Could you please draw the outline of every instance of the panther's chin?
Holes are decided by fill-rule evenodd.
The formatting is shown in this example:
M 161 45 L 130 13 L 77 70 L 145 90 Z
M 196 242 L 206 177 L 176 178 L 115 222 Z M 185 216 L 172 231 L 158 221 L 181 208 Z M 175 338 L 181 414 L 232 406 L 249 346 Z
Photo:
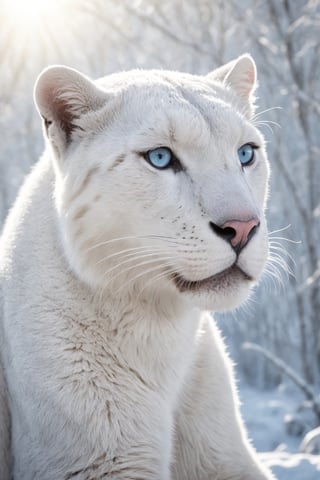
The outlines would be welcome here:
M 229 289 L 240 283 L 252 283 L 255 279 L 250 275 L 240 268 L 237 264 L 233 264 L 233 265 L 216 274 L 201 280 L 193 281 L 185 279 L 184 277 L 178 274 L 173 274 L 172 278 L 177 288 L 181 292 L 195 292 L 206 291 L 208 292 L 217 290 L 221 291 Z
M 235 309 L 248 299 L 253 285 L 255 284 L 256 279 L 241 269 L 238 265 L 234 264 L 226 269 L 214 275 L 202 280 L 194 281 L 185 280 L 181 275 L 175 275 L 173 281 L 179 293 L 194 305 L 203 310 L 220 311 L 227 311 Z

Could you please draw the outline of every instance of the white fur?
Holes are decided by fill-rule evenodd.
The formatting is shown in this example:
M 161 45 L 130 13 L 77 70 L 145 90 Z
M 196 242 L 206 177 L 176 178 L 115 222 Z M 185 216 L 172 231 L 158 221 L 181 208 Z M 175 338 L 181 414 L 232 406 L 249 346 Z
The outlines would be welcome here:
M 213 287 L 191 290 L 177 286 L 171 275 L 176 274 L 193 283 L 222 272 L 237 260 L 231 245 L 213 232 L 208 222 L 220 224 L 229 219 L 259 217 L 262 225 L 239 256 L 238 265 L 257 281 L 266 261 L 268 246 L 264 211 L 268 176 L 268 169 L 262 137 L 250 122 L 256 74 L 252 57 L 244 56 L 203 78 L 174 72 L 136 71 L 113 75 L 95 83 L 72 69 L 56 66 L 42 73 L 35 88 L 35 100 L 46 125 L 47 151 L 28 178 L 6 222 L 1 242 L 0 264 L 2 316 L 0 325 L 1 359 L 4 375 L 0 369 L 0 478 L 20 480 L 94 479 L 203 480 L 258 480 L 274 478 L 259 464 L 247 438 L 240 416 L 231 365 L 213 319 L 203 311 L 233 308 L 247 298 L 253 282 L 231 273 Z M 184 171 L 155 170 L 140 153 L 161 146 L 169 146 L 184 165 Z M 237 148 L 250 141 L 259 145 L 254 165 L 242 170 L 237 155 Z

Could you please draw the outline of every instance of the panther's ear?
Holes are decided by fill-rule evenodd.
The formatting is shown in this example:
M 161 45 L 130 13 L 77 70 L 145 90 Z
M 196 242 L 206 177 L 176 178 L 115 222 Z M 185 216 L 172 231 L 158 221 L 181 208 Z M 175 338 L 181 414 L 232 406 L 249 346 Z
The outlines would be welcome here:
M 106 101 L 106 93 L 96 87 L 90 79 L 79 72 L 73 69 L 63 66 L 54 66 L 46 69 L 41 73 L 36 82 L 34 90 L 34 95 L 35 103 L 40 114 L 44 121 L 45 130 L 51 144 L 56 153 L 61 156 L 71 141 L 73 132 L 81 128 L 77 122 L 82 115 L 101 108 Z
M 240 102 L 244 106 L 246 105 L 252 109 L 254 102 L 254 93 L 257 87 L 257 76 L 255 63 L 250 54 L 245 54 L 228 63 L 208 74 L 209 78 L 220 81 L 227 87 L 234 91 Z

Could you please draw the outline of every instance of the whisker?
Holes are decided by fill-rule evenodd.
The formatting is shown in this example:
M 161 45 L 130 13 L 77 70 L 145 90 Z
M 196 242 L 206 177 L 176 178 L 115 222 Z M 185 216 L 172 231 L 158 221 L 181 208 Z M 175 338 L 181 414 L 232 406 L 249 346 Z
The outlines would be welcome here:
M 114 238 L 97 243 L 86 250 L 86 252 L 88 252 L 96 248 L 97 248 L 125 240 L 141 239 L 139 240 L 148 239 L 159 239 L 161 240 L 173 242 L 174 244 L 181 245 L 185 245 L 185 243 L 183 242 L 178 241 L 173 237 L 157 235 L 149 234 L 151 235 L 134 235 L 119 237 Z
M 258 123 L 254 123 L 254 126 L 258 128 L 260 127 L 264 127 L 265 126 L 273 135 L 274 133 L 274 132 L 271 126 L 267 124 L 259 122 Z
M 286 259 L 281 256 L 282 255 L 277 254 L 273 254 L 271 255 L 270 256 L 270 261 L 274 263 L 278 263 L 281 267 L 285 273 L 295 278 L 294 270 Z M 290 260 L 293 266 L 296 267 L 296 264 L 294 260 L 289 257 Z M 279 255 L 278 257 L 275 255 Z
M 145 275 L 152 273 L 157 270 L 165 268 L 169 268 L 170 271 L 174 272 L 172 268 L 172 265 L 168 262 L 160 265 L 158 265 L 150 269 L 148 269 L 138 274 L 127 282 L 124 285 L 126 289 L 131 282 L 133 282 Z
M 272 120 L 258 120 L 258 121 L 253 123 L 256 125 L 264 125 L 275 126 L 279 128 L 281 128 L 281 125 L 279 123 Z
M 295 241 L 297 240 L 293 240 L 285 237 L 270 237 L 270 240 L 276 240 L 287 241 L 289 243 L 295 244 L 297 245 L 302 243 L 301 240 Z
M 294 273 L 288 264 L 281 256 L 277 256 L 276 254 L 270 256 L 270 261 L 273 265 L 277 265 L 281 268 L 284 273 L 293 277 L 295 277 Z
M 273 106 L 275 107 L 271 107 L 256 113 L 253 117 L 253 121 L 255 120 L 264 114 L 270 111 L 277 110 L 282 110 L 282 107 L 278 106 Z
M 150 259 L 130 265 L 116 273 L 115 275 L 111 277 L 108 283 L 112 281 L 119 276 L 123 275 L 123 274 L 127 273 L 136 268 L 139 268 L 143 266 L 157 262 L 157 263 L 170 260 L 175 259 L 175 256 L 171 255 L 165 255 L 167 256 L 161 255 L 163 256 L 159 256 L 156 258 Z M 108 270 L 104 273 L 102 279 L 106 278 L 111 272 L 112 269 L 113 272 L 117 268 L 121 267 L 125 264 L 129 263 L 129 261 L 125 261 L 127 262 L 122 262 L 111 269 Z M 141 260 L 145 257 L 140 257 L 142 258 L 140 258 L 136 260 Z M 136 259 L 130 259 L 131 263 L 132 262 Z
M 278 233 L 286 230 L 292 227 L 292 226 L 293 225 L 290 224 L 286 225 L 286 226 L 279 229 L 275 230 L 269 232 L 269 236 L 273 235 L 274 233 Z
M 288 225 L 279 229 L 269 232 L 269 244 L 270 254 L 268 262 L 272 268 L 277 269 L 277 273 L 278 277 L 282 279 L 281 274 L 285 274 L 286 276 L 290 276 L 296 279 L 294 271 L 296 264 L 295 260 L 291 254 L 284 247 L 282 242 L 287 242 L 287 243 L 296 245 L 301 243 L 300 241 L 296 241 L 282 236 L 276 235 L 274 234 L 280 233 L 290 228 L 292 224 L 288 224 Z M 288 259 L 291 263 L 291 266 L 288 262 Z
M 278 288 L 283 289 L 284 287 L 284 283 L 282 278 L 278 271 L 273 264 L 270 264 L 266 266 L 264 272 L 266 275 L 268 279 L 269 277 L 272 281 L 275 289 L 276 288 L 278 291 Z
M 157 269 L 167 267 L 171 267 L 171 263 L 168 262 L 176 257 L 172 256 L 163 256 L 152 260 L 150 259 L 146 261 L 135 264 L 123 269 L 119 272 L 114 275 L 102 286 L 99 297 L 99 301 L 101 304 L 103 294 L 111 283 L 118 277 L 125 274 L 134 269 L 151 264 L 157 262 L 163 262 L 155 268 Z M 109 270 L 104 273 L 102 280 L 111 272 Z M 123 288 L 126 288 L 127 284 L 126 282 L 123 286 Z M 148 269 L 145 273 L 144 271 L 143 274 L 148 273 Z M 128 284 L 136 278 L 134 277 Z M 153 268 L 149 271 L 152 272 Z M 120 267 L 120 264 L 117 266 Z
M 164 256 L 164 254 L 161 256 L 157 256 L 154 252 L 153 254 L 139 255 L 133 256 L 115 265 L 104 272 L 103 277 L 102 275 L 102 280 L 107 276 L 124 265 L 130 264 L 131 263 L 137 260 L 141 260 L 145 258 L 150 256 L 154 257 L 154 258 L 146 260 L 146 263 L 151 263 L 162 261 L 164 259 L 171 258 L 175 258 L 175 256 L 171 254 L 173 253 L 168 251 L 168 255 Z M 132 265 L 127 269 L 125 269 L 121 272 L 125 272 L 128 271 L 133 268 L 138 268 L 143 265 L 145 264 L 145 262 L 140 262 L 140 263 Z
M 281 128 L 280 124 L 275 121 L 266 119 L 264 120 L 260 118 L 266 113 L 274 110 L 281 109 L 281 107 L 271 107 L 255 114 L 252 119 L 252 122 L 255 127 L 267 127 L 272 134 L 274 133 L 273 128 L 271 127 L 276 127 Z
M 253 122 L 254 125 L 266 125 L 275 126 L 281 128 L 281 125 L 278 123 L 272 120 L 267 120 L 267 119 L 265 120 L 258 120 Z
M 274 243 L 276 244 L 270 244 L 269 246 L 271 254 L 274 252 L 279 252 L 279 256 L 280 254 L 280 253 L 284 256 L 289 258 L 293 265 L 296 265 L 296 262 L 292 255 L 279 243 L 277 242 Z M 285 262 L 285 257 L 284 260 Z
M 102 263 L 106 262 L 112 258 L 119 257 L 120 255 L 122 259 L 126 258 L 129 259 L 138 258 L 142 258 L 146 256 L 156 255 L 164 252 L 168 252 L 168 251 L 167 247 L 166 249 L 162 247 L 156 248 L 145 248 L 145 247 L 138 250 L 136 249 L 132 249 L 137 251 L 130 252 L 131 249 L 124 250 L 104 257 L 95 263 L 95 265 L 98 265 Z M 124 254 L 123 253 L 123 252 L 129 252 Z M 117 264 L 120 265 L 122 264 Z
M 130 235 L 130 236 L 117 237 L 97 243 L 90 247 L 85 251 L 86 253 L 97 248 L 111 244 L 117 242 L 125 240 L 135 239 L 139 239 L 142 237 L 138 236 L 134 235 L 135 236 Z

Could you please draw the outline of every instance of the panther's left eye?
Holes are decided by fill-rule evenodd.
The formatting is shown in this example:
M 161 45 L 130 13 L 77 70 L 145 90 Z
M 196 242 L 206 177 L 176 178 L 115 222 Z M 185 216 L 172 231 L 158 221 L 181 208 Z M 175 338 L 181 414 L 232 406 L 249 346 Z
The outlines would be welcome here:
M 259 146 L 249 143 L 240 147 L 237 152 L 238 153 L 238 157 L 242 166 L 247 166 L 253 163 L 255 156 L 255 151 L 258 147 Z
M 169 167 L 172 161 L 173 157 L 173 155 L 170 149 L 166 147 L 160 147 L 155 149 L 147 151 L 146 157 L 150 164 L 154 167 L 158 169 L 164 169 Z

